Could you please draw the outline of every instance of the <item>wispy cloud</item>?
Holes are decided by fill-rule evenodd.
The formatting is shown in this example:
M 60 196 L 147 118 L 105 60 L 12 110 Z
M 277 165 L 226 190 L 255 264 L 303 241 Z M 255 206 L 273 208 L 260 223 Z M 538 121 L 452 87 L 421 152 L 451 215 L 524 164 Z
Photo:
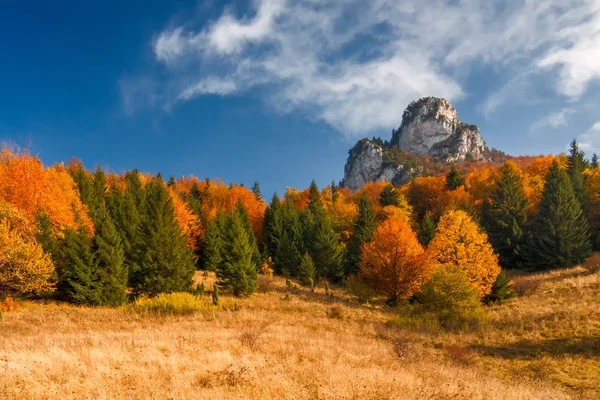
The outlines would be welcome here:
M 475 61 L 507 72 L 506 85 L 487 99 L 482 107 L 484 113 L 489 114 L 528 88 L 535 75 L 553 73 L 549 85 L 562 95 L 577 99 L 600 74 L 600 0 L 507 0 L 503 1 L 441 0 L 426 6 L 419 0 L 398 1 L 394 0 L 254 0 L 252 13 L 237 18 L 227 7 L 220 17 L 195 30 L 188 24 L 173 27 L 158 34 L 152 45 L 156 59 L 166 67 L 169 79 L 166 85 L 164 102 L 169 105 L 206 94 L 231 95 L 242 93 L 260 85 L 266 95 L 265 102 L 281 112 L 302 111 L 313 118 L 322 120 L 349 136 L 369 134 L 372 130 L 396 128 L 403 108 L 412 100 L 423 95 L 435 95 L 455 100 L 464 96 L 461 73 Z M 539 124 L 562 124 L 559 117 Z
M 554 112 L 539 120 L 533 123 L 530 129 L 532 131 L 540 130 L 540 129 L 549 127 L 555 129 L 564 126 L 568 125 L 567 119 L 568 115 L 575 113 L 576 111 L 570 108 L 564 108 L 559 111 Z
M 600 154 L 600 121 L 598 121 L 589 128 L 585 133 L 581 134 L 578 138 L 579 143 L 581 148 L 589 154 L 595 153 Z

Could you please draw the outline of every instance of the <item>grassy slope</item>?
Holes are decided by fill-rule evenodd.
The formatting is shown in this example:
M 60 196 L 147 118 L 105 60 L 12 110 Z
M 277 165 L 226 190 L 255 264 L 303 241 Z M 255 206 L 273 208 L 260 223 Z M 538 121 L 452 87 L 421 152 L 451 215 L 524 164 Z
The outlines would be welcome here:
M 20 311 L 6 314 L 0 325 L 0 399 L 108 398 L 113 399 L 220 398 L 335 399 L 529 399 L 600 398 L 600 272 L 590 276 L 582 267 L 531 277 L 517 279 L 538 282 L 530 285 L 520 282 L 531 291 L 503 306 L 490 309 L 488 321 L 475 331 L 466 333 L 428 332 L 389 327 L 386 323 L 395 313 L 380 307 L 362 307 L 340 291 L 330 298 L 320 290 L 313 294 L 302 289 L 292 289 L 291 300 L 284 300 L 286 289 L 284 280 L 274 278 L 268 291 L 240 301 L 241 311 L 226 311 L 177 317 L 158 317 L 139 315 L 123 310 L 78 308 L 74 306 L 25 304 Z M 335 303 L 342 316 L 331 313 Z M 235 301 L 222 296 L 224 302 Z

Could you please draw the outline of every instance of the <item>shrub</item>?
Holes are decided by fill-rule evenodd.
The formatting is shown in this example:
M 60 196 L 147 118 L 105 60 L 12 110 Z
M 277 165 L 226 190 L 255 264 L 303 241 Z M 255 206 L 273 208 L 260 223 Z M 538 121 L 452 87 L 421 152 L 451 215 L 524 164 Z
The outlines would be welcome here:
M 0 313 L 7 312 L 17 311 L 19 307 L 12 297 L 6 297 L 3 302 L 0 302 Z
M 346 287 L 349 292 L 354 296 L 362 303 L 369 303 L 375 295 L 375 293 L 371 287 L 355 277 L 351 277 L 346 280 Z
M 510 280 L 504 272 L 501 272 L 496 279 L 493 285 L 489 294 L 484 297 L 482 301 L 486 304 L 490 305 L 493 304 L 500 304 L 509 298 L 514 297 L 514 292 Z
M 213 305 L 216 306 L 219 304 L 219 289 L 218 285 L 215 284 L 213 287 L 212 298 Z
M 478 289 L 474 288 L 464 272 L 460 270 L 450 269 L 439 269 L 434 272 L 430 281 L 423 285 L 421 293 L 419 295 L 419 299 L 422 304 L 422 310 L 426 313 L 432 314 L 438 321 L 441 326 L 447 329 L 460 329 L 469 327 L 480 321 L 483 317 L 483 311 L 481 303 L 479 300 L 479 293 Z
M 526 295 L 531 294 L 538 290 L 542 283 L 542 280 L 538 277 L 526 277 L 516 278 L 513 282 L 512 286 L 516 294 L 521 297 Z
M 341 306 L 333 305 L 327 312 L 328 319 L 329 318 L 336 319 L 340 319 L 340 320 L 344 318 L 343 314 L 343 310 Z
M 195 291 L 197 296 L 201 297 L 204 295 L 205 287 L 204 282 L 198 284 Z
M 586 270 L 591 274 L 594 274 L 600 271 L 600 255 L 595 255 L 587 260 L 583 265 Z
M 203 301 L 203 299 L 190 293 L 182 292 L 176 293 L 163 293 L 151 298 L 144 296 L 140 297 L 132 304 L 127 307 L 136 312 L 158 314 L 184 315 L 204 311 L 213 311 L 215 307 Z
M 250 324 L 246 325 L 244 329 L 240 333 L 238 337 L 242 344 L 246 346 L 251 350 L 254 349 L 260 336 L 262 336 L 267 330 L 267 329 L 271 324 L 271 322 L 264 322 L 260 324 Z

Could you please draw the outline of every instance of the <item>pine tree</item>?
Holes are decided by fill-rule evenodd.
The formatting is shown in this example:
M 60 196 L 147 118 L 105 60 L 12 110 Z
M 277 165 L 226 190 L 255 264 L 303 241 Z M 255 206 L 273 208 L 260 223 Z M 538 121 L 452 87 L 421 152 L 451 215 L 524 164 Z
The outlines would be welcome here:
M 175 177 L 172 175 L 171 175 L 168 180 L 167 185 L 170 189 L 171 188 L 175 187 L 176 183 Z
M 120 237 L 106 209 L 99 214 L 99 221 L 96 227 L 97 232 L 94 241 L 94 256 L 97 269 L 99 292 L 99 303 L 103 305 L 118 306 L 122 304 L 126 301 L 126 292 L 128 276 L 128 272 L 125 262 L 124 252 Z
M 48 214 L 41 212 L 37 214 L 37 218 L 38 227 L 37 240 L 42 247 L 43 251 L 47 254 L 49 254 L 56 269 L 60 269 L 60 250 L 58 241 L 52 230 L 52 222 Z
M 256 235 L 252 229 L 249 215 L 244 205 L 241 201 L 238 201 L 236 205 L 236 211 L 240 217 L 243 223 L 244 228 L 246 229 L 252 250 L 253 256 L 252 254 L 253 261 L 257 266 L 262 264 L 262 257 L 258 245 Z
M 394 206 L 398 207 L 400 202 L 399 198 L 399 194 L 397 190 L 391 184 L 387 184 L 383 189 L 380 195 L 379 204 L 380 202 L 381 207 Z
M 258 182 L 256 180 L 253 185 L 251 189 L 252 193 L 253 193 L 257 200 L 263 200 L 263 199 L 260 187 Z
M 343 259 L 344 249 L 342 245 L 338 234 L 334 230 L 324 208 L 317 185 L 313 179 L 310 189 L 308 199 L 308 204 L 302 215 L 305 240 L 305 246 L 311 256 L 317 267 L 318 277 L 322 277 L 334 279 L 340 279 L 344 276 Z
M 376 230 L 377 226 L 376 214 L 372 204 L 366 195 L 361 197 L 359 204 L 358 214 L 354 222 L 354 226 L 352 234 L 349 239 L 346 255 L 345 275 L 351 275 L 356 274 L 359 270 L 363 244 L 370 241 L 374 231 Z
M 525 260 L 528 267 L 539 269 L 546 269 L 572 266 L 584 261 L 591 253 L 590 235 L 588 225 L 567 174 L 558 164 L 554 161 L 547 175 L 538 212 L 534 217 L 531 228 L 531 236 L 527 243 L 525 251 Z
M 168 191 L 161 179 L 156 178 L 147 183 L 144 211 L 140 225 L 139 268 L 133 275 L 132 284 L 135 294 L 142 294 L 155 295 L 159 293 L 185 291 L 190 289 L 195 271 L 195 264 L 193 254 L 193 250 L 187 247 L 186 240 L 176 220 L 174 207 Z
M 435 235 L 436 229 L 436 225 L 433 219 L 431 218 L 430 213 L 426 213 L 419 227 L 417 237 L 421 245 L 425 247 L 429 244 Z
M 299 268 L 299 280 L 302 285 L 311 289 L 315 287 L 317 276 L 317 272 L 313 261 L 307 251 L 302 257 Z
M 303 247 L 303 233 L 302 228 L 297 210 L 291 204 L 287 203 L 278 209 L 279 219 L 278 217 L 281 232 L 274 255 L 274 269 L 279 274 L 288 274 L 293 276 L 297 275 L 299 265 Z
M 280 199 L 276 193 L 275 193 L 266 209 L 263 224 L 263 230 L 265 238 L 265 245 L 269 256 L 274 257 L 276 252 L 283 228 L 281 220 L 281 209 L 282 207 Z
M 460 172 L 456 169 L 454 165 L 452 165 L 450 172 L 447 174 L 446 179 L 446 188 L 451 191 L 455 190 L 464 185 L 465 181 Z
M 96 305 L 100 304 L 97 271 L 91 247 L 91 240 L 88 232 L 82 227 L 76 230 L 72 229 L 66 229 L 61 258 L 63 260 L 62 267 L 59 272 L 57 288 L 62 297 L 66 300 L 75 304 L 90 305 Z
M 585 159 L 585 154 L 579 147 L 575 139 L 574 138 L 570 145 L 569 154 L 567 157 L 567 173 L 570 179 L 575 195 L 581 206 L 585 209 L 586 202 L 585 181 L 584 172 L 588 165 L 587 161 Z
M 225 217 L 222 213 L 218 213 L 216 218 L 208 222 L 206 231 L 204 235 L 204 242 L 203 244 L 201 262 L 204 270 L 216 271 L 222 261 L 222 257 L 221 254 L 223 246 L 223 230 Z
M 524 190 L 524 183 L 516 167 L 510 164 L 505 164 L 499 171 L 501 175 L 496 182 L 496 187 L 490 198 L 484 202 L 482 222 L 491 243 L 499 257 L 499 264 L 505 268 L 516 268 L 522 265 L 524 233 L 527 221 L 526 209 L 528 205 L 528 200 Z
M 253 246 L 240 209 L 238 208 L 235 212 L 228 217 L 225 233 L 225 237 L 222 255 L 223 259 L 217 271 L 217 275 L 219 282 L 219 286 L 231 290 L 235 296 L 246 296 L 251 294 L 256 290 L 257 286 L 258 269 L 256 264 L 253 260 Z
M 595 152 L 592 156 L 590 164 L 591 169 L 592 168 L 597 168 L 599 164 L 599 158 L 597 154 Z

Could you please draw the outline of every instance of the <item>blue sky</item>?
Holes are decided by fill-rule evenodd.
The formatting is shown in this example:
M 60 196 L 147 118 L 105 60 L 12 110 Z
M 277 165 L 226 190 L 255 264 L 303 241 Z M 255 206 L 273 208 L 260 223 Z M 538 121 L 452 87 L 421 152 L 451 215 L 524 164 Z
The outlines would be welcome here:
M 560 153 L 575 136 L 588 153 L 600 151 L 600 0 L 524 0 L 488 1 L 357 0 L 151 1 L 103 2 L 7 0 L 0 7 L 0 139 L 30 149 L 48 165 L 77 156 L 91 169 L 98 164 L 118 172 L 133 168 L 177 176 L 190 174 L 249 184 L 258 179 L 266 196 L 287 186 L 306 187 L 314 177 L 320 185 L 342 178 L 347 152 L 358 138 L 376 136 L 390 138 L 392 129 L 399 126 L 403 110 L 411 100 L 429 95 L 449 98 L 463 121 L 479 125 L 487 144 L 514 155 Z

